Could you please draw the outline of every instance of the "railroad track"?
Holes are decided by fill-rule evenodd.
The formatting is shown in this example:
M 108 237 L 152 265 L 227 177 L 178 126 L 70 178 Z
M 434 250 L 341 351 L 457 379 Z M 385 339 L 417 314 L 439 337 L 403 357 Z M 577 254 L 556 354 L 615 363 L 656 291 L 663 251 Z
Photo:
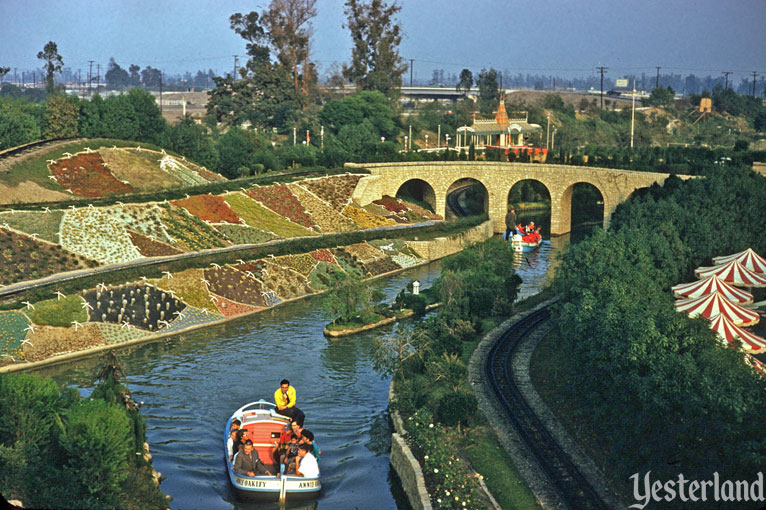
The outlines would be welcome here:
M 502 334 L 490 351 L 485 366 L 485 374 L 491 388 L 501 405 L 509 421 L 523 439 L 566 506 L 572 510 L 609 510 L 608 506 L 600 497 L 567 454 L 559 445 L 527 402 L 514 380 L 511 365 L 515 352 L 521 340 L 550 319 L 550 312 L 547 307 L 532 313 L 514 324 Z

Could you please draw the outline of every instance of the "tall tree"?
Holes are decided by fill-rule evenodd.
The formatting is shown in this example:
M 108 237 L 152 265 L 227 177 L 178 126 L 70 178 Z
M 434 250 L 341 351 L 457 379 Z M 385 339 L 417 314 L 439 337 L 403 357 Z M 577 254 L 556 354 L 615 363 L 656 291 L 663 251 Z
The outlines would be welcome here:
M 473 73 L 468 69 L 466 68 L 461 71 L 460 75 L 459 80 L 456 86 L 456 91 L 462 91 L 464 96 L 468 93 L 473 85 Z
M 402 8 L 396 3 L 388 5 L 382 0 L 371 0 L 369 4 L 359 0 L 346 0 L 345 8 L 348 23 L 343 26 L 350 30 L 353 43 L 351 65 L 344 65 L 343 73 L 346 78 L 353 82 L 362 90 L 377 90 L 392 98 L 398 94 L 402 83 L 402 75 L 408 69 L 399 54 L 399 45 L 401 41 L 401 27 L 393 18 Z
M 272 47 L 278 62 L 288 70 L 292 77 L 295 95 L 305 107 L 310 92 L 314 89 L 317 82 L 315 69 L 309 59 L 309 55 L 311 28 L 311 20 L 317 15 L 316 6 L 316 0 L 272 0 L 267 11 L 263 15 L 262 19 L 268 32 Z
M 9 73 L 11 69 L 10 67 L 0 67 L 0 80 L 2 80 L 3 79 L 5 75 Z
M 479 104 L 481 115 L 490 115 L 499 102 L 499 87 L 497 77 L 497 71 L 492 68 L 488 71 L 483 68 L 476 81 L 479 91 Z
M 37 58 L 44 61 L 45 63 L 42 68 L 46 74 L 46 89 L 49 95 L 54 92 L 54 77 L 55 73 L 61 72 L 63 64 L 63 60 L 60 54 L 58 52 L 57 45 L 54 41 L 50 41 L 44 46 L 43 51 L 38 52 Z
M 161 70 L 150 67 L 152 66 L 148 66 L 141 71 L 141 79 L 145 87 L 159 87 L 162 79 Z
M 129 82 L 130 86 L 135 87 L 139 87 L 141 83 L 140 66 L 135 64 L 131 64 L 128 69 L 129 73 Z
M 117 89 L 125 87 L 130 84 L 130 75 L 116 63 L 112 56 L 109 61 L 107 70 L 105 74 L 105 79 L 107 87 L 113 89 Z

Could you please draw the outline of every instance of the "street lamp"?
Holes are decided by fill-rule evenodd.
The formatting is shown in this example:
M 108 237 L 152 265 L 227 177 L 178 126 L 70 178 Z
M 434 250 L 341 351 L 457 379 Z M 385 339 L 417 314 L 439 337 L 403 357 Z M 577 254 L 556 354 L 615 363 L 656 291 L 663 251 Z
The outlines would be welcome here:
M 445 139 L 446 147 L 449 148 L 449 142 L 450 136 L 449 134 L 445 134 Z
M 425 148 L 428 149 L 428 139 L 429 135 L 427 134 L 426 133 L 424 137 L 425 139 Z
M 384 143 L 385 141 L 385 137 L 383 136 L 381 136 L 381 143 Z
M 407 151 L 408 151 L 408 137 L 406 134 L 404 137 L 404 150 Z

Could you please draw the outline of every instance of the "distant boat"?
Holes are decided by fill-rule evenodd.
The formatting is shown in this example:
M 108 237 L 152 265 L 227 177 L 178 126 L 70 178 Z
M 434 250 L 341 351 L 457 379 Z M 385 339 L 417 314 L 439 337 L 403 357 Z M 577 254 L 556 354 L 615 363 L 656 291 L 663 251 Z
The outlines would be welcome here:
M 518 234 L 511 236 L 511 240 L 510 244 L 513 251 L 527 253 L 536 250 L 542 242 L 542 236 L 538 233 L 523 235 Z M 502 238 L 507 241 L 504 233 Z
M 248 436 L 253 442 L 255 450 L 268 471 L 275 474 L 281 472 L 278 462 L 273 456 L 274 443 L 278 441 L 285 427 L 289 425 L 289 418 L 276 412 L 276 404 L 261 400 L 244 405 L 234 412 L 227 422 L 224 432 L 224 457 L 230 481 L 239 496 L 268 501 L 279 501 L 307 499 L 317 497 L 321 491 L 321 483 L 319 477 L 307 478 L 283 473 L 280 477 L 266 475 L 251 477 L 234 472 L 233 462 L 229 462 L 226 446 L 232 421 L 236 418 L 241 422 L 240 428 L 248 430 Z

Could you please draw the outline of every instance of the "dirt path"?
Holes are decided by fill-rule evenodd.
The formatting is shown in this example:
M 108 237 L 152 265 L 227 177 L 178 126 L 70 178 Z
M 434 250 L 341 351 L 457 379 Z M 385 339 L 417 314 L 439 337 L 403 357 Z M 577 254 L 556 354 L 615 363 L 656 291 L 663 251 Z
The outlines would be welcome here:
M 59 140 L 39 145 L 12 155 L 4 157 L 0 153 L 0 173 L 7 172 L 12 166 L 38 154 L 40 152 L 48 151 L 54 148 L 73 143 L 84 141 L 86 138 L 79 138 L 75 139 Z

